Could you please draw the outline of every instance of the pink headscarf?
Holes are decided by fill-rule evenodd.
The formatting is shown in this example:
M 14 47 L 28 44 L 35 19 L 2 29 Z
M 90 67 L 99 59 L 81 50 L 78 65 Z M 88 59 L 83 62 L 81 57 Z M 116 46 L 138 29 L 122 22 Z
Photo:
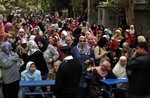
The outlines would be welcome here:
M 8 22 L 5 24 L 5 29 L 7 33 L 12 26 L 12 23 Z
M 96 41 L 94 40 L 94 36 L 89 35 L 87 39 L 87 42 L 90 47 L 95 46 L 96 46 Z M 93 40 L 92 41 L 90 40 L 89 42 L 89 38 Z
M 97 67 L 96 68 L 96 69 L 100 76 L 104 77 L 103 78 L 107 76 L 108 75 L 108 71 L 109 70 L 110 70 L 111 65 L 110 67 L 111 64 L 107 61 L 104 61 L 103 64 L 99 66 Z M 106 69 L 109 69 L 105 71 L 104 72 L 101 68 L 103 67 L 102 66 L 103 65 L 104 65 L 108 68 Z

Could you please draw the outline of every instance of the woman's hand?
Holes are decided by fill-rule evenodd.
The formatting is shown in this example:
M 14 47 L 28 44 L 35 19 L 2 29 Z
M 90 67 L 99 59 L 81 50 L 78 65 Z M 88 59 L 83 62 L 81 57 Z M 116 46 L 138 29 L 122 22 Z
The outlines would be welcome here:
M 51 63 L 53 61 L 51 57 L 48 61 L 48 63 Z
M 90 60 L 87 60 L 83 63 L 88 64 L 89 64 Z

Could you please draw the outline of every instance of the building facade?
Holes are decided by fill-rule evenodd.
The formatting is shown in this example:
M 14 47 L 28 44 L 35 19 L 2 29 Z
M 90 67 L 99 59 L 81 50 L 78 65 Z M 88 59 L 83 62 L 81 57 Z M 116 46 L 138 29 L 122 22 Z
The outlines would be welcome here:
M 148 0 L 135 0 L 135 4 L 134 11 L 135 17 L 134 21 L 135 21 L 134 23 L 136 31 L 138 35 L 142 35 L 147 36 L 148 32 L 150 29 L 150 1 Z M 101 24 L 107 27 L 114 28 L 118 27 L 124 24 L 124 22 L 123 22 L 125 18 L 124 15 L 124 13 L 120 14 L 122 13 L 117 14 L 115 11 L 116 9 L 113 7 L 112 7 L 111 3 L 107 1 L 107 2 L 101 4 L 97 6 L 98 8 L 98 23 L 96 24 Z

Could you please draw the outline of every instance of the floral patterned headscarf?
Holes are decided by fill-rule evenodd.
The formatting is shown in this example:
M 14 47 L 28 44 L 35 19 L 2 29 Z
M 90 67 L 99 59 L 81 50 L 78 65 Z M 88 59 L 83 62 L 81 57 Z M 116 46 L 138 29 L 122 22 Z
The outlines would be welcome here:
M 78 42 L 77 47 L 77 49 L 80 54 L 85 54 L 90 55 L 90 48 L 88 44 L 87 45 L 87 41 L 84 46 L 81 46 Z M 80 36 L 79 38 L 79 42 L 81 40 L 85 40 L 86 42 L 86 38 L 84 36 Z

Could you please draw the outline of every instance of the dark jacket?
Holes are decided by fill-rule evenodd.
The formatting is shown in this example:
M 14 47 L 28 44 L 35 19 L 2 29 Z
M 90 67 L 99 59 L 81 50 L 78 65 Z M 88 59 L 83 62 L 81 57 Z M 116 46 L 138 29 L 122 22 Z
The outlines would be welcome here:
M 150 61 L 150 56 L 149 54 L 145 54 L 145 55 L 140 56 L 136 58 L 131 58 L 129 59 L 126 67 L 128 76 L 129 82 L 128 92 L 135 95 L 150 95 L 150 63 L 149 65 Z
M 76 95 L 78 90 L 80 79 L 82 71 L 81 64 L 77 61 L 79 60 L 74 59 L 70 59 L 72 60 L 63 61 L 59 68 L 59 69 L 56 75 L 56 80 L 54 90 L 54 95 L 58 96 L 56 97 L 63 95 Z

